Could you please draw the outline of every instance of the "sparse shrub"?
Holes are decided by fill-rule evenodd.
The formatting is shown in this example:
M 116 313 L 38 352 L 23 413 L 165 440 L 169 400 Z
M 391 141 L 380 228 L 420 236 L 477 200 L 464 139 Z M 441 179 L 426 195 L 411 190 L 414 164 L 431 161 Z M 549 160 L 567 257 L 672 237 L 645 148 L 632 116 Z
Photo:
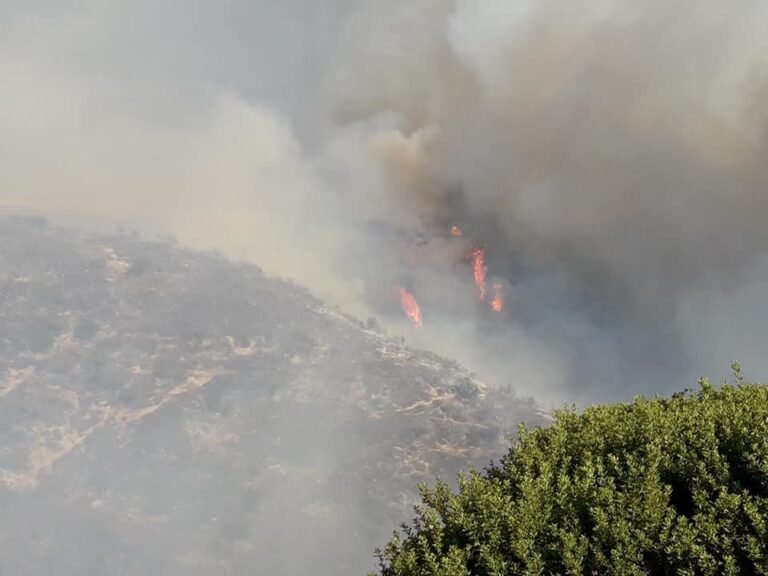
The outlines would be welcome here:
M 630 404 L 592 407 L 580 414 L 570 409 L 558 412 L 554 426 L 535 430 L 519 429 L 519 437 L 499 464 L 490 466 L 484 473 L 473 471 L 459 477 L 457 493 L 441 481 L 432 490 L 420 485 L 423 503 L 411 525 L 407 525 L 378 553 L 381 576 L 602 575 L 709 575 L 768 574 L 768 387 L 744 382 L 738 365 L 734 365 L 737 383 L 717 389 L 702 379 L 700 391 L 679 393 L 671 398 L 637 399 Z
M 465 377 L 455 383 L 452 388 L 457 397 L 463 400 L 470 400 L 476 398 L 479 392 L 478 388 L 474 381 L 470 377 Z

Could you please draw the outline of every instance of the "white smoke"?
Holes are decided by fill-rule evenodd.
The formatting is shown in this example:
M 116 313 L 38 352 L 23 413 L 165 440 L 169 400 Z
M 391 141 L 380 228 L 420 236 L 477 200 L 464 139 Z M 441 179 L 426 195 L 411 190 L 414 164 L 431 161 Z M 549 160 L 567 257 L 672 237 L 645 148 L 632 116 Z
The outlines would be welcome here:
M 184 244 L 258 262 L 270 274 L 291 277 L 355 314 L 376 316 L 394 331 L 408 328 L 379 302 L 395 279 L 412 280 L 428 314 L 424 333 L 407 335 L 414 342 L 457 357 L 486 378 L 554 403 L 608 400 L 677 389 L 702 372 L 717 375 L 736 356 L 753 371 L 767 368 L 760 344 L 759 289 L 767 273 L 765 134 L 765 6 L 752 0 L 729 4 L 684 0 L 638 4 L 622 0 L 544 1 L 311 2 L 294 0 L 281 3 L 115 2 L 5 3 L 0 11 L 0 203 L 105 223 L 116 221 L 147 234 L 171 234 Z M 468 271 L 449 259 L 455 251 L 434 235 L 453 218 L 469 223 L 469 234 L 488 245 L 490 272 L 507 282 L 511 309 L 508 324 L 489 333 L 462 292 Z M 425 234 L 427 247 L 416 253 L 397 239 L 404 233 Z
M 373 316 L 392 333 L 461 361 L 487 381 L 553 405 L 630 399 L 635 394 L 669 393 L 693 384 L 699 375 L 721 376 L 733 358 L 741 361 L 750 376 L 768 373 L 764 342 L 768 277 L 767 177 L 768 5 L 754 0 L 645 0 L 471 0 L 307 0 L 202 2 L 198 0 L 65 0 L 35 2 L 0 1 L 0 208 L 40 211 L 65 222 L 111 230 L 117 224 L 148 236 L 174 236 L 181 244 L 255 262 L 269 274 L 293 278 L 329 302 L 363 318 Z M 319 536 L 291 506 L 295 478 L 272 490 L 259 535 L 274 553 L 263 565 L 302 570 L 346 526 L 365 525 L 355 510 L 325 523 L 337 528 Z M 489 274 L 506 287 L 507 317 L 495 320 L 477 301 L 463 254 L 475 241 L 487 245 Z M 423 306 L 425 329 L 413 332 L 392 294 L 393 283 L 408 284 Z M 459 242 L 448 234 L 451 224 L 460 224 L 466 236 Z M 318 460 L 335 458 L 318 447 Z

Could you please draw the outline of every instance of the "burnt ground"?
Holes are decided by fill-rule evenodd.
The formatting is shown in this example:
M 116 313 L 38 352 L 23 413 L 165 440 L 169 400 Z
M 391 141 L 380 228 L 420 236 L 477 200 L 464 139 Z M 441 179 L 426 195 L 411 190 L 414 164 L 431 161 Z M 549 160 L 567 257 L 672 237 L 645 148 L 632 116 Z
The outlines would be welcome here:
M 417 482 L 438 476 L 449 478 L 469 463 L 481 467 L 504 452 L 516 423 L 544 421 L 533 403 L 484 385 L 457 364 L 425 351 L 416 351 L 323 304 L 297 285 L 266 277 L 257 267 L 128 236 L 99 236 L 57 229 L 34 217 L 0 218 L 0 511 L 0 574 L 80 576 L 94 575 L 361 574 L 373 566 L 372 547 L 384 543 L 395 526 L 410 516 Z

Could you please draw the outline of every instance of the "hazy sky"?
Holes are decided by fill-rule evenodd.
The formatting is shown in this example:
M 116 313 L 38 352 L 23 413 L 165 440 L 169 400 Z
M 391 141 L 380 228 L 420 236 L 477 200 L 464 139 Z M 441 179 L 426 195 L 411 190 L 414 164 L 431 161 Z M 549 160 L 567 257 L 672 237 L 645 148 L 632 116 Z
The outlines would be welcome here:
M 594 0 L 573 2 L 489 0 L 210 2 L 172 0 L 0 2 L 0 203 L 65 213 L 72 219 L 121 223 L 148 235 L 173 234 L 181 243 L 255 261 L 270 273 L 295 278 L 326 299 L 362 316 L 372 316 L 417 344 L 456 357 L 485 378 L 553 403 L 626 399 L 637 393 L 670 392 L 693 384 L 700 374 L 720 377 L 735 358 L 758 380 L 768 372 L 763 333 L 768 323 L 768 257 L 766 135 L 768 7 L 760 2 Z M 457 248 L 445 245 L 440 226 L 454 218 L 488 247 L 490 272 L 507 287 L 509 318 L 491 327 L 463 294 L 467 270 L 454 262 Z M 425 305 L 425 329 L 417 335 L 382 302 L 392 282 L 405 279 Z M 424 238 L 417 256 L 400 241 L 410 233 Z

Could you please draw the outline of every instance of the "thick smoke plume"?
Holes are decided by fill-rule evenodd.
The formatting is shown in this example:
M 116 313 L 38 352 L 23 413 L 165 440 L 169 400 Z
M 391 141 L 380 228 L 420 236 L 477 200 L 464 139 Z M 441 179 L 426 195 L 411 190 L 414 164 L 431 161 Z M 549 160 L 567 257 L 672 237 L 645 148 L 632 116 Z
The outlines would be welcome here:
M 255 261 L 273 274 L 291 277 L 355 314 L 372 316 L 414 342 L 457 357 L 487 379 L 553 403 L 625 399 L 636 393 L 669 392 L 705 373 L 716 376 L 736 356 L 753 371 L 768 369 L 760 340 L 766 322 L 768 179 L 766 164 L 766 7 L 759 2 L 593 0 L 572 2 L 475 0 L 279 2 L 83 2 L 5 3 L 0 8 L 0 202 L 17 209 L 41 210 L 91 225 L 117 222 L 146 234 L 174 235 L 181 243 Z M 473 242 L 486 246 L 491 280 L 504 286 L 507 303 L 503 320 L 491 319 L 475 301 L 462 257 Z M 424 311 L 424 329 L 414 333 L 392 292 L 400 284 L 413 291 Z M 454 224 L 465 232 L 459 244 L 449 232 Z
M 752 0 L 590 0 L 306 0 L 205 2 L 198 0 L 3 0 L 0 4 L 0 206 L 6 210 L 41 212 L 66 223 L 177 239 L 179 243 L 255 262 L 271 275 L 293 278 L 327 301 L 363 318 L 372 317 L 392 334 L 460 361 L 492 385 L 512 388 L 547 405 L 625 400 L 636 394 L 671 393 L 705 373 L 717 379 L 735 358 L 752 374 L 768 373 L 764 334 L 768 321 L 768 113 L 768 4 Z M 294 501 L 294 479 L 264 495 L 269 522 L 257 528 L 274 553 L 260 568 L 287 574 L 357 518 L 333 518 L 326 526 L 339 527 L 319 536 L 286 513 Z M 469 252 L 485 249 L 487 301 L 478 299 Z M 504 309 L 496 315 L 487 300 L 498 293 L 504 296 Z M 318 443 L 316 459 L 334 461 L 336 453 Z

